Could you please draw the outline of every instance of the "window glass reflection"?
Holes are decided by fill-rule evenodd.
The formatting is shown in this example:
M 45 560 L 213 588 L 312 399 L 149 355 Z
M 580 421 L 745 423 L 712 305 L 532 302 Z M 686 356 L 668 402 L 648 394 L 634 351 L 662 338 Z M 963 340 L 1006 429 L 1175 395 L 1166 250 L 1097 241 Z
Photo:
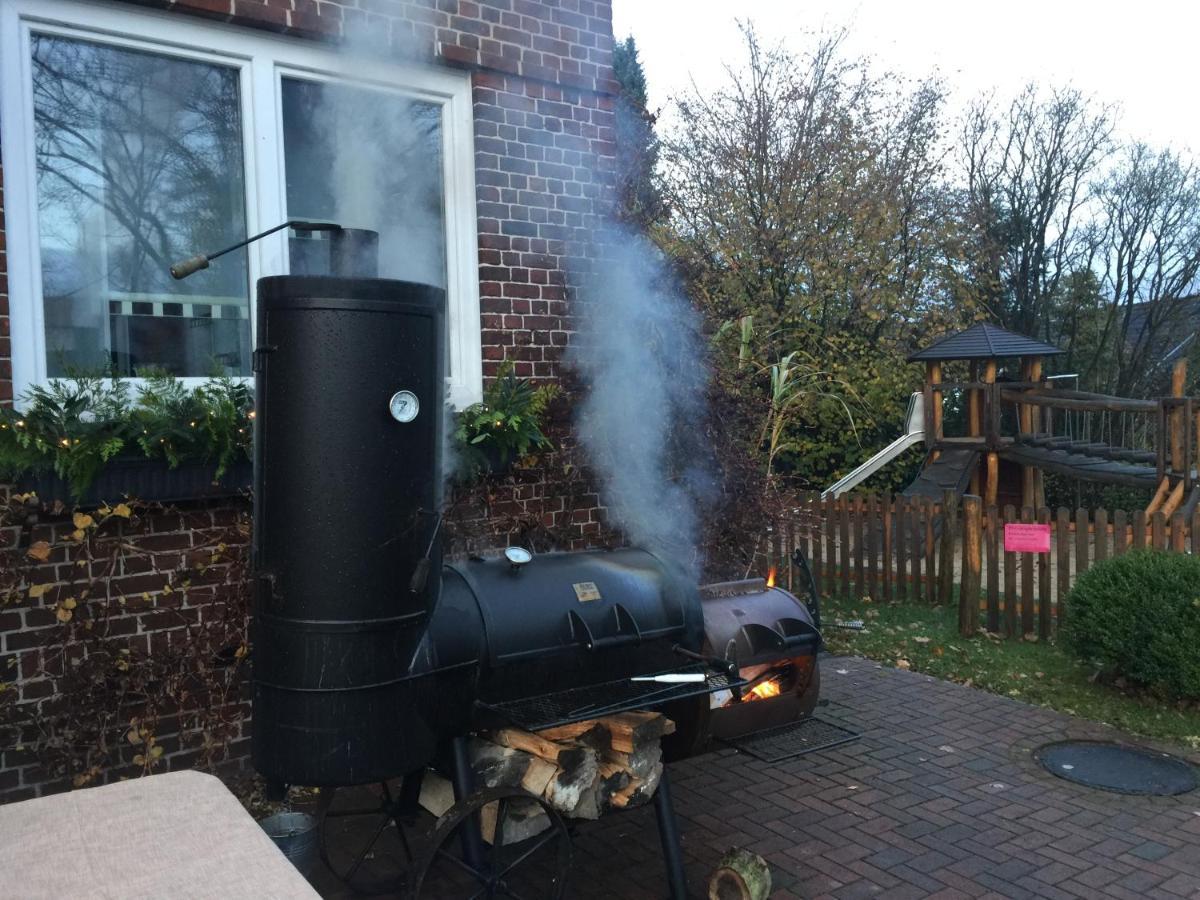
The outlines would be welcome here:
M 126 376 L 152 369 L 188 376 L 249 374 L 249 300 L 246 250 L 230 253 L 211 268 L 176 283 L 167 272 L 172 261 L 233 243 L 246 236 L 244 171 L 238 74 L 235 69 L 53 36 L 33 36 L 33 72 L 39 221 L 48 376 L 104 366 Z
M 441 108 L 437 105 L 381 91 L 349 85 L 283 78 L 282 101 L 288 217 L 337 222 L 345 226 L 374 229 L 380 233 L 379 276 L 446 286 L 446 263 Z M 294 233 L 291 242 L 292 273 L 296 274 L 305 261 L 320 255 L 300 242 L 323 239 L 319 232 L 310 237 Z

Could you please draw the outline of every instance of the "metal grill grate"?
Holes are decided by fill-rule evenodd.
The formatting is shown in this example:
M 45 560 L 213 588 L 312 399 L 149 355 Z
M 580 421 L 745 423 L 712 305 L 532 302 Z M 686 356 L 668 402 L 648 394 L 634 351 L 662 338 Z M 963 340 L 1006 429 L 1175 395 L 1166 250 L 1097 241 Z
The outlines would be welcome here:
M 635 682 L 625 679 L 586 686 L 534 697 L 492 704 L 480 702 L 481 706 L 516 726 L 532 731 L 630 710 L 650 708 L 681 699 L 746 685 L 746 680 L 732 679 L 722 673 L 707 672 L 703 663 L 668 670 L 673 673 L 706 673 L 706 680 L 702 682 L 667 684 L 652 682 Z
M 765 762 L 773 763 L 843 744 L 859 738 L 857 733 L 814 717 L 808 717 L 798 721 L 753 732 L 726 741 L 732 746 Z

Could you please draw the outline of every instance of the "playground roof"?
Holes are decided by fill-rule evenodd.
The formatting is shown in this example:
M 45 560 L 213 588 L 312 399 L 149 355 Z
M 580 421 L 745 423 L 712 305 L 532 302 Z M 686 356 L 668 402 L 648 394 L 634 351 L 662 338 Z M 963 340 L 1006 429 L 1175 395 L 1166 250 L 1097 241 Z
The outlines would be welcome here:
M 925 348 L 910 355 L 908 361 L 933 361 L 1057 355 L 1065 352 L 1054 346 L 1010 331 L 992 324 L 982 323 L 971 326 L 965 330 L 942 338 Z

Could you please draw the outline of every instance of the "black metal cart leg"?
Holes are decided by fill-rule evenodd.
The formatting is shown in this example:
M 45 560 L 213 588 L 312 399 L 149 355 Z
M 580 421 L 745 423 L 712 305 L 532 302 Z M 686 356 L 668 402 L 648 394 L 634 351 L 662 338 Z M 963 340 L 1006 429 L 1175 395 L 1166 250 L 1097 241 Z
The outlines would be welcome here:
M 657 819 L 660 838 L 669 887 L 671 900 L 687 900 L 687 886 L 682 854 L 678 824 L 674 811 L 667 770 L 664 770 L 653 800 Z
M 467 738 L 459 736 L 451 740 L 451 752 L 453 772 L 453 784 L 456 801 L 464 800 L 474 792 L 474 781 L 468 753 Z M 464 861 L 476 871 L 483 872 L 486 861 L 479 816 L 474 814 L 462 825 L 461 838 Z

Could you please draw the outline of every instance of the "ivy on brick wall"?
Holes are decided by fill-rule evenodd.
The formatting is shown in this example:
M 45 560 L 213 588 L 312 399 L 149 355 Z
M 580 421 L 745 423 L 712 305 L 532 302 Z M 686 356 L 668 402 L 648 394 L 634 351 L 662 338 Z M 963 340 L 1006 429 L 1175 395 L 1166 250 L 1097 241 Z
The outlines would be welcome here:
M 147 773 L 158 768 L 214 764 L 230 755 L 230 746 L 239 739 L 247 711 L 244 674 L 249 606 L 247 572 L 250 526 L 248 505 L 179 510 L 124 502 L 89 512 L 42 509 L 20 494 L 10 501 L 0 535 L 10 537 L 0 564 L 0 616 L 6 617 L 3 691 L 6 770 L 18 769 L 23 785 L 62 781 L 77 787 L 115 776 Z

